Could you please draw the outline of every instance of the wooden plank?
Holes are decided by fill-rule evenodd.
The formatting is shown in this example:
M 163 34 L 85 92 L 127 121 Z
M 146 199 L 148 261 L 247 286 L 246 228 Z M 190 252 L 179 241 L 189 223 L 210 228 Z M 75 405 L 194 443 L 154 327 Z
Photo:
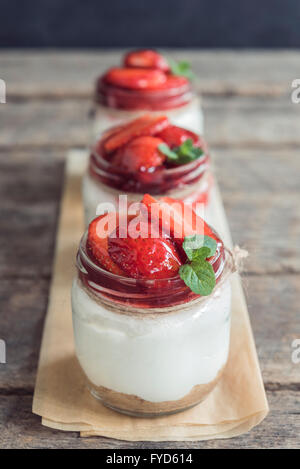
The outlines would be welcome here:
M 228 98 L 212 97 L 204 99 L 205 133 L 208 142 L 213 146 L 239 146 L 268 148 L 266 147 L 280 148 L 284 150 L 288 147 L 298 146 L 300 142 L 299 132 L 300 120 L 300 109 L 297 104 L 293 104 L 289 96 L 284 96 L 279 98 L 259 97 L 236 97 Z
M 300 165 L 299 150 L 279 149 L 266 149 L 254 148 L 250 149 L 226 148 L 227 147 L 219 148 L 212 147 L 212 153 L 214 164 L 214 169 L 216 173 L 218 181 L 221 187 L 222 193 L 227 192 L 233 196 L 237 193 L 243 193 L 247 195 L 259 198 L 262 194 L 274 194 L 280 192 L 282 197 L 289 197 L 290 194 L 300 194 Z
M 249 310 L 264 380 L 270 389 L 284 389 L 288 388 L 300 391 L 300 365 L 293 364 L 291 356 L 294 349 L 291 345 L 293 340 L 300 337 L 299 309 L 300 275 L 280 275 L 276 276 L 244 276 L 243 278 Z M 18 278 L 13 280 L 9 279 L 2 279 L 0 285 L 0 338 L 6 341 L 7 347 L 7 364 L 0 366 L 0 394 L 15 393 L 29 393 L 33 392 L 43 324 L 47 304 L 49 285 L 49 279 L 37 278 Z
M 279 148 L 284 149 L 300 145 L 300 116 L 299 107 L 291 102 L 288 97 L 272 98 L 231 97 L 226 98 L 206 97 L 204 101 L 205 123 L 205 136 L 212 147 L 230 146 L 243 147 Z M 56 99 L 50 101 L 36 100 L 19 102 L 21 103 L 10 102 L 0 107 L 0 149 L 14 148 L 19 149 L 39 147 L 43 146 L 63 148 L 75 146 L 85 146 L 91 142 L 91 124 L 88 118 L 88 114 L 91 104 L 90 100 L 84 99 Z
M 223 192 L 223 199 L 231 230 L 234 241 L 249 251 L 251 256 L 247 260 L 247 271 L 252 273 L 261 274 L 300 273 L 300 227 L 299 194 L 293 194 L 283 197 L 278 187 L 278 192 L 258 196 L 254 193 L 235 193 Z
M 115 440 L 107 438 L 79 438 L 76 432 L 63 432 L 49 429 L 41 426 L 39 417 L 31 413 L 32 396 L 1 396 L 0 403 L 0 448 L 52 448 L 63 449 L 72 448 L 76 449 L 81 448 L 85 449 L 89 448 L 114 450 L 121 449 L 147 448 L 152 449 L 177 449 L 242 448 L 300 448 L 300 416 L 299 411 L 300 397 L 299 393 L 282 391 L 284 392 L 269 392 L 268 397 L 272 411 L 261 424 L 242 436 L 231 439 L 221 440 L 213 440 L 205 442 L 130 442 Z
M 296 339 L 300 339 L 299 305 L 300 275 L 250 276 L 245 274 L 242 278 L 247 303 L 263 377 L 267 389 L 288 388 L 296 390 L 300 393 L 300 364 L 293 363 L 292 358 L 293 347 L 292 342 Z
M 12 147 L 20 149 L 45 146 L 54 148 L 57 147 L 70 148 L 74 146 L 84 146 L 90 143 L 91 125 L 88 119 L 88 111 L 90 107 L 90 102 L 86 100 L 55 100 L 50 102 L 46 101 L 37 101 L 17 103 L 8 103 L 0 107 L 0 148 L 10 149 Z
M 44 150 L 33 153 L 2 154 L 0 160 L 0 191 L 1 209 L 0 222 L 1 226 L 0 235 L 0 276 L 14 278 L 19 276 L 39 278 L 41 276 L 47 277 L 51 274 L 57 218 L 59 209 L 60 195 L 63 181 L 64 153 L 50 152 Z
M 198 76 L 197 88 L 205 94 L 269 95 L 275 95 L 286 94 L 290 89 L 292 80 L 299 76 L 299 66 L 300 52 L 288 50 L 282 51 L 244 50 L 184 50 L 167 50 L 167 54 L 179 60 L 189 60 Z M 26 97 L 81 96 L 90 96 L 93 83 L 96 77 L 101 74 L 109 67 L 119 65 L 123 51 L 117 50 L 75 51 L 13 51 L 9 50 L 0 52 L 1 76 L 6 82 L 9 97 L 14 98 Z
M 38 278 L 33 279 L 15 279 L 1 280 L 0 285 L 0 338 L 6 342 L 6 364 L 0 364 L 0 394 L 32 394 L 34 386 L 39 354 L 40 345 L 44 319 L 48 300 L 49 280 Z

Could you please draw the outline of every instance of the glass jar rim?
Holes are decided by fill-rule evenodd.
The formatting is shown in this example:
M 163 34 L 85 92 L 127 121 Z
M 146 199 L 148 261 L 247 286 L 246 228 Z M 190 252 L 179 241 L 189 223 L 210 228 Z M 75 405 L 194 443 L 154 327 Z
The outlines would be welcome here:
M 84 288 L 94 301 L 104 305 L 109 310 L 123 314 L 136 315 L 145 314 L 149 315 L 159 313 L 165 314 L 177 311 L 183 308 L 187 308 L 197 303 L 208 301 L 227 280 L 230 275 L 236 270 L 233 254 L 230 250 L 224 247 L 223 256 L 219 270 L 219 274 L 216 278 L 216 284 L 211 294 L 207 296 L 198 295 L 192 292 L 184 283 L 178 275 L 170 279 L 157 279 L 153 280 L 145 279 L 137 279 L 119 276 L 105 270 L 93 262 L 85 251 L 86 243 L 86 232 L 81 240 L 80 247 L 77 256 L 77 263 L 78 275 L 81 287 Z M 89 263 L 99 272 L 104 275 L 101 285 L 88 278 L 89 273 L 83 265 L 87 258 Z M 117 283 L 118 289 L 111 286 Z M 163 282 L 158 285 L 153 282 Z M 156 285 L 152 288 L 148 285 Z M 170 288 L 172 293 L 170 298 Z M 83 253 L 84 259 L 81 258 Z
M 170 278 L 160 279 L 138 279 L 129 277 L 125 277 L 108 271 L 99 265 L 95 263 L 89 255 L 87 251 L 87 246 L 88 230 L 86 230 L 81 239 L 79 245 L 79 249 L 77 255 L 77 266 L 80 270 L 85 268 L 80 260 L 80 256 L 82 256 L 87 265 L 97 272 L 109 278 L 114 280 L 118 280 L 124 283 L 125 282 L 133 285 L 137 283 L 141 284 L 143 282 L 147 285 L 154 285 L 157 281 L 162 282 L 166 281 L 166 283 L 174 282 L 179 280 L 182 281 L 178 273 L 176 276 Z M 224 259 L 221 263 L 216 273 L 215 271 L 216 281 L 222 274 L 226 260 Z M 214 258 L 215 261 L 217 261 L 221 255 L 221 251 L 219 249 L 218 257 Z M 231 251 L 224 247 L 224 250 L 229 252 L 231 255 Z M 211 264 L 213 262 L 209 261 Z
M 179 175 L 183 172 L 189 172 L 196 168 L 199 166 L 203 167 L 201 173 L 205 171 L 208 167 L 209 158 L 209 153 L 205 150 L 202 155 L 198 158 L 188 163 L 185 163 L 171 168 L 163 167 L 162 171 L 168 175 L 175 176 Z M 104 169 L 110 170 L 111 164 L 98 152 L 96 148 L 97 146 L 97 142 L 99 142 L 105 134 L 107 132 L 102 132 L 95 143 L 91 146 L 90 151 L 90 155 L 94 156 L 97 160 L 101 161 L 101 166 L 103 163 Z
M 145 110 L 160 111 L 165 110 L 178 109 L 188 104 L 197 96 L 193 89 L 190 81 L 182 85 L 164 89 L 152 89 L 152 90 L 138 89 L 140 90 L 118 87 L 105 82 L 104 76 L 100 76 L 96 82 L 94 97 L 95 102 L 109 108 L 123 110 Z
M 160 99 L 168 97 L 173 97 L 182 95 L 188 93 L 196 94 L 191 82 L 188 79 L 186 83 L 177 86 L 173 86 L 168 88 L 162 89 L 141 89 L 127 88 L 110 84 L 105 81 L 105 75 L 101 75 L 96 81 L 96 97 L 100 93 L 107 92 L 111 91 L 121 93 L 124 95 L 146 98 L 150 100 L 153 99 Z

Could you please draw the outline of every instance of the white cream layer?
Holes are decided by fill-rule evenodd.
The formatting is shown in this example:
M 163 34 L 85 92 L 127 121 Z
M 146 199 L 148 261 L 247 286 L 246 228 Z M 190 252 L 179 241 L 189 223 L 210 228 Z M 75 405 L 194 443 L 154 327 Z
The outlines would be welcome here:
M 204 304 L 196 305 L 191 309 L 153 318 L 146 317 L 138 318 L 112 312 L 92 299 L 75 278 L 72 289 L 72 300 L 73 320 L 76 350 L 79 361 L 89 380 L 96 386 L 102 386 L 118 392 L 136 396 L 152 402 L 159 402 L 183 398 L 195 385 L 208 383 L 214 379 L 227 360 L 230 336 L 231 289 L 229 280 Z
M 84 207 L 85 221 L 86 227 L 99 213 L 98 207 L 100 203 L 112 204 L 118 212 L 118 198 L 119 194 L 118 191 L 111 189 L 103 184 L 99 183 L 87 173 L 83 176 L 82 189 L 83 201 Z M 209 198 L 209 201 L 207 205 L 203 206 L 199 215 L 203 217 L 208 223 L 212 224 L 212 206 Z M 143 199 L 143 194 L 127 193 L 127 199 L 128 203 L 135 202 L 139 202 Z M 107 204 L 106 211 L 112 210 Z M 176 195 L 175 194 L 171 194 L 172 197 Z M 201 184 L 200 180 L 198 184 Z
M 195 97 L 189 104 L 172 110 L 165 110 L 157 112 L 150 112 L 153 114 L 162 115 L 166 115 L 172 124 L 185 128 L 203 136 L 204 128 L 204 121 L 202 109 L 199 98 Z M 104 131 L 111 127 L 136 118 L 150 111 L 134 111 L 118 110 L 99 105 L 95 109 L 95 115 L 92 128 L 92 137 L 97 138 Z

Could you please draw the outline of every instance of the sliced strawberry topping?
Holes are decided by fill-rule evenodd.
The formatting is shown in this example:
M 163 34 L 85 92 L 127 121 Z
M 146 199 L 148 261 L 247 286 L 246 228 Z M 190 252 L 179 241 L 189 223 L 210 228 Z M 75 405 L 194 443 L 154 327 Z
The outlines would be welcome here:
M 132 139 L 136 137 L 148 135 L 153 135 L 161 131 L 168 126 L 169 122 L 167 116 L 159 116 L 145 115 L 141 117 L 132 121 L 126 125 L 123 126 L 119 131 L 112 134 L 103 144 L 104 149 L 106 153 L 110 153 L 114 151 L 118 148 L 127 143 Z
M 193 132 L 174 125 L 169 125 L 155 136 L 162 139 L 170 148 L 173 148 L 181 145 L 184 141 L 188 139 L 192 139 L 195 146 L 202 148 L 203 142 L 201 138 L 197 134 Z
M 92 221 L 89 226 L 88 233 L 88 240 L 87 245 L 96 261 L 106 270 L 115 274 L 120 275 L 124 275 L 124 273 L 118 265 L 114 263 L 109 255 L 108 250 L 108 234 L 116 229 L 116 220 L 115 213 L 110 213 L 108 214 L 99 216 Z
M 108 71 L 104 77 L 104 80 L 109 84 L 123 88 L 130 89 L 140 90 L 149 89 L 155 89 L 160 88 L 167 82 L 167 78 L 164 72 L 160 70 L 156 69 L 128 68 L 113 68 Z
M 179 268 L 182 263 L 177 250 L 171 239 L 165 237 L 145 238 L 141 237 L 133 238 L 129 236 L 125 238 L 119 237 L 118 228 L 114 236 L 109 236 L 108 243 L 108 251 L 112 261 L 119 265 L 128 276 L 135 278 L 157 279 L 170 278 L 177 275 Z
M 170 68 L 167 62 L 163 56 L 153 50 L 137 50 L 127 54 L 124 59 L 124 63 L 125 67 L 146 68 L 159 69 L 167 72 Z
M 170 89 L 177 89 L 181 92 L 188 91 L 190 88 L 190 84 L 188 79 L 182 76 L 170 75 L 166 75 L 166 79 L 164 82 L 157 86 L 157 89 L 165 90 Z
M 158 147 L 163 141 L 158 138 L 150 136 L 142 136 L 133 139 L 125 145 L 119 148 L 113 156 L 111 162 L 113 165 L 128 173 L 134 173 L 138 171 L 145 172 L 162 165 L 166 156 L 159 152 Z
M 187 206 L 181 201 L 165 197 L 157 200 L 148 194 L 145 194 L 142 202 L 147 206 L 149 215 L 152 219 L 158 217 L 159 219 L 160 227 L 164 232 L 168 234 L 180 245 L 181 245 L 185 237 L 195 234 L 203 234 L 212 237 L 217 240 L 218 239 L 207 223 L 199 216 L 196 213 L 191 206 Z M 152 208 L 151 210 L 152 204 L 157 204 Z

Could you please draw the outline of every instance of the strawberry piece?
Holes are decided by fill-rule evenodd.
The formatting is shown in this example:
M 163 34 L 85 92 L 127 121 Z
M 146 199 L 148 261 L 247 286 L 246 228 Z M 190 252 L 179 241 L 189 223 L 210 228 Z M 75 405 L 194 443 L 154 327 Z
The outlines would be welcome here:
M 168 72 L 170 68 L 167 62 L 163 56 L 153 50 L 137 50 L 127 54 L 124 59 L 124 63 L 125 67 L 144 68 L 160 69 L 165 72 Z
M 155 135 L 160 138 L 171 148 L 177 147 L 181 145 L 184 141 L 188 139 L 192 139 L 195 146 L 202 148 L 203 146 L 203 142 L 201 138 L 197 134 L 193 132 L 174 125 L 170 125 Z
M 104 80 L 108 83 L 115 86 L 128 89 L 141 90 L 148 90 L 155 89 L 159 88 L 165 84 L 167 80 L 165 73 L 160 70 L 156 69 L 128 68 L 113 68 L 108 71 L 104 77 Z
M 114 151 L 118 148 L 125 144 L 135 137 L 149 135 L 153 135 L 161 131 L 168 126 L 169 122 L 167 116 L 154 116 L 147 114 L 143 116 L 130 122 L 122 127 L 119 131 L 114 133 L 109 137 L 106 140 L 103 144 L 104 149 L 106 153 L 110 153 Z
M 115 236 L 109 236 L 108 243 L 108 251 L 111 258 L 115 263 L 119 265 L 128 276 L 133 278 L 154 279 L 170 278 L 177 275 L 179 268 L 182 263 L 177 250 L 172 241 L 166 237 L 145 238 L 140 236 L 136 238 L 130 237 L 127 231 L 127 238 L 118 236 L 118 230 L 116 230 Z M 148 222 L 145 223 L 148 227 Z
M 165 196 L 158 201 L 148 194 L 146 194 L 142 201 L 147 207 L 149 216 L 153 223 L 153 218 L 158 218 L 160 227 L 165 233 L 169 235 L 181 246 L 185 237 L 195 234 L 203 234 L 212 237 L 218 241 L 218 238 L 206 222 L 199 216 L 196 213 L 191 206 L 185 205 L 182 201 L 173 199 Z
M 150 136 L 142 136 L 133 139 L 128 143 L 117 150 L 111 161 L 114 166 L 116 166 L 126 172 L 133 173 L 140 171 L 145 172 L 162 165 L 162 164 L 166 156 L 159 152 L 158 147 L 163 141 L 158 138 Z
M 120 275 L 124 275 L 124 273 L 119 267 L 110 257 L 108 251 L 108 234 L 116 229 L 116 221 L 115 213 L 111 213 L 103 215 L 96 218 L 90 223 L 88 231 L 88 238 L 87 245 L 93 256 L 100 265 L 102 267 L 106 270 L 115 274 Z
M 189 90 L 190 88 L 190 84 L 188 79 L 182 76 L 170 75 L 166 75 L 166 79 L 164 82 L 157 86 L 157 89 L 166 89 L 164 90 L 177 88 L 179 92 L 184 92 Z

